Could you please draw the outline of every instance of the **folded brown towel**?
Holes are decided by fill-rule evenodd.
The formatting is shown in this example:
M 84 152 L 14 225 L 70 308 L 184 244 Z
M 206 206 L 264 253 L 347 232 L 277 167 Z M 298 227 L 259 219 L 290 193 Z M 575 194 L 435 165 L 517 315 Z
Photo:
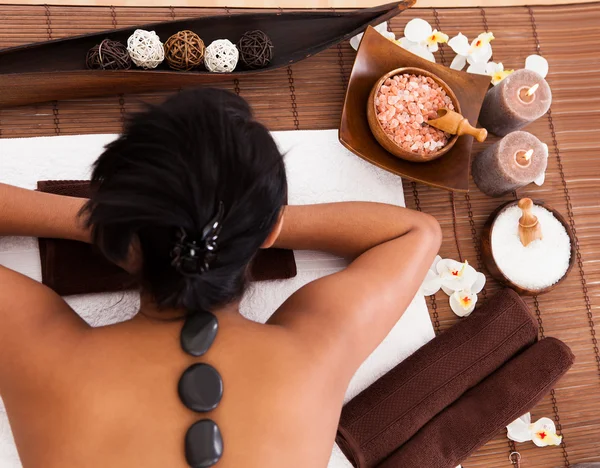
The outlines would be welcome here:
M 513 421 L 533 408 L 552 388 L 573 364 L 574 356 L 568 346 L 555 338 L 546 338 L 528 348 L 521 354 L 515 357 L 475 387 L 470 390 L 432 420 L 413 437 L 380 465 L 379 468 L 454 468 L 472 453 L 491 439 Z
M 519 352 L 536 341 L 538 328 L 526 305 L 514 291 L 506 289 L 495 296 L 465 319 L 421 348 L 353 399 L 343 408 L 336 438 L 337 443 L 353 465 L 362 468 L 374 467 L 401 446 L 438 413 L 451 404 L 465 392 L 480 382 Z
M 134 288 L 136 285 L 132 277 L 126 272 L 109 261 L 89 244 L 61 239 L 51 239 L 39 238 L 42 275 L 42 282 L 61 295 L 116 291 Z M 291 278 L 297 274 L 293 251 L 277 249 L 260 250 L 251 267 L 251 278 L 256 281 Z M 38 190 L 45 192 L 74 197 L 88 198 L 90 194 L 90 181 L 38 181 Z

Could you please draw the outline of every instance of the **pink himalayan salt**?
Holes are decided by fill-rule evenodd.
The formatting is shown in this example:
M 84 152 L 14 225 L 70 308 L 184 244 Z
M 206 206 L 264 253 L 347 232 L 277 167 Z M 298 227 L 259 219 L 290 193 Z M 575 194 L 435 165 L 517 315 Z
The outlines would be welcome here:
M 443 88 L 429 77 L 404 74 L 387 79 L 377 94 L 376 99 L 377 116 L 384 131 L 392 139 L 402 148 L 407 151 L 416 151 L 424 154 L 436 152 L 447 144 L 450 136 L 435 128 L 424 125 L 427 120 L 437 117 L 437 110 L 444 107 L 454 110 L 451 97 L 446 94 Z
M 387 135 L 404 150 L 426 154 L 436 152 L 448 143 L 449 135 L 424 123 L 429 119 L 437 117 L 437 109 L 444 107 L 454 110 L 453 102 L 441 86 L 429 77 L 404 74 L 387 79 L 380 88 L 375 100 L 377 112 L 377 117 Z
M 433 153 L 440 150 L 448 143 L 449 135 L 435 128 L 424 125 L 427 120 L 437 117 L 437 110 L 444 107 L 454 110 L 451 97 L 446 94 L 443 88 L 429 77 L 404 74 L 388 78 L 379 90 L 375 100 L 377 115 L 383 129 L 390 138 L 404 150 L 425 154 Z

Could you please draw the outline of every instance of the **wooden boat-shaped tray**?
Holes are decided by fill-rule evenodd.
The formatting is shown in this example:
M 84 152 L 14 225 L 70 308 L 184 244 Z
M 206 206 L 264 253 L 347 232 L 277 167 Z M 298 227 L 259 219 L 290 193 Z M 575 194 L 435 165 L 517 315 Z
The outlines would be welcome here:
M 144 92 L 173 89 L 224 79 L 231 79 L 251 73 L 263 72 L 287 66 L 316 54 L 363 31 L 369 25 L 375 25 L 388 20 L 414 4 L 416 0 L 405 0 L 381 6 L 348 12 L 312 11 L 237 14 L 225 16 L 210 16 L 157 23 L 113 30 L 9 48 L 0 51 L 0 108 L 37 103 L 54 100 L 85 98 L 123 93 Z M 194 71 L 176 71 L 169 69 L 165 63 L 153 70 L 133 69 L 120 71 L 90 70 L 86 68 L 85 61 L 87 51 L 107 37 L 125 44 L 129 36 L 138 28 L 155 31 L 163 42 L 175 32 L 187 29 L 196 32 L 208 46 L 215 39 L 226 38 L 235 43 L 248 30 L 260 29 L 270 37 L 274 46 L 274 58 L 269 66 L 259 70 L 244 69 L 240 63 L 234 72 L 222 74 L 208 72 L 202 68 Z

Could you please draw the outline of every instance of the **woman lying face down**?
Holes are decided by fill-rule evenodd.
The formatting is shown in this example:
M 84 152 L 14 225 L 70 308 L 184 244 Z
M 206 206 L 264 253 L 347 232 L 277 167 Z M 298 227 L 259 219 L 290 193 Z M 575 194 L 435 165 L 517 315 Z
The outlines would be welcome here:
M 186 91 L 131 118 L 122 136 L 108 146 L 93 167 L 93 198 L 85 200 L 30 191 L 0 184 L 0 234 L 63 238 L 94 243 L 109 259 L 137 275 L 141 290 L 140 311 L 132 320 L 92 329 L 59 296 L 41 284 L 0 266 L 0 389 L 24 467 L 208 467 L 324 467 L 329 459 L 346 388 L 357 368 L 390 331 L 412 301 L 442 241 L 438 223 L 428 215 L 391 205 L 361 202 L 286 206 L 287 190 L 284 160 L 267 129 L 253 118 L 250 107 L 242 98 L 217 89 Z M 348 258 L 348 268 L 313 282 L 294 292 L 264 325 L 249 320 L 239 314 L 239 302 L 247 283 L 249 264 L 260 249 L 273 248 L 321 250 Z

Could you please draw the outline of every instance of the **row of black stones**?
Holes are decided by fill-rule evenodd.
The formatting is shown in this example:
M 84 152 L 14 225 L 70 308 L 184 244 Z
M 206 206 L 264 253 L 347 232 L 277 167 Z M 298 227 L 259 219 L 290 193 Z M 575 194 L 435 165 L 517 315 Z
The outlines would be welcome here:
M 178 392 L 181 400 L 186 407 L 196 412 L 206 412 L 214 410 L 220 402 L 223 394 L 223 384 L 221 376 L 215 368 L 207 364 L 201 363 L 196 363 L 187 368 L 180 379 L 178 386 Z M 185 440 L 185 454 L 187 462 L 192 468 L 207 468 L 216 464 L 222 456 L 223 450 L 223 442 L 220 430 L 215 422 L 210 419 L 202 419 L 193 424 L 186 433 Z M 214 341 L 218 330 L 218 322 L 216 317 L 209 312 L 193 313 L 186 319 L 181 332 L 180 342 L 183 350 L 190 355 L 197 357 L 204 355 L 208 350 Z

